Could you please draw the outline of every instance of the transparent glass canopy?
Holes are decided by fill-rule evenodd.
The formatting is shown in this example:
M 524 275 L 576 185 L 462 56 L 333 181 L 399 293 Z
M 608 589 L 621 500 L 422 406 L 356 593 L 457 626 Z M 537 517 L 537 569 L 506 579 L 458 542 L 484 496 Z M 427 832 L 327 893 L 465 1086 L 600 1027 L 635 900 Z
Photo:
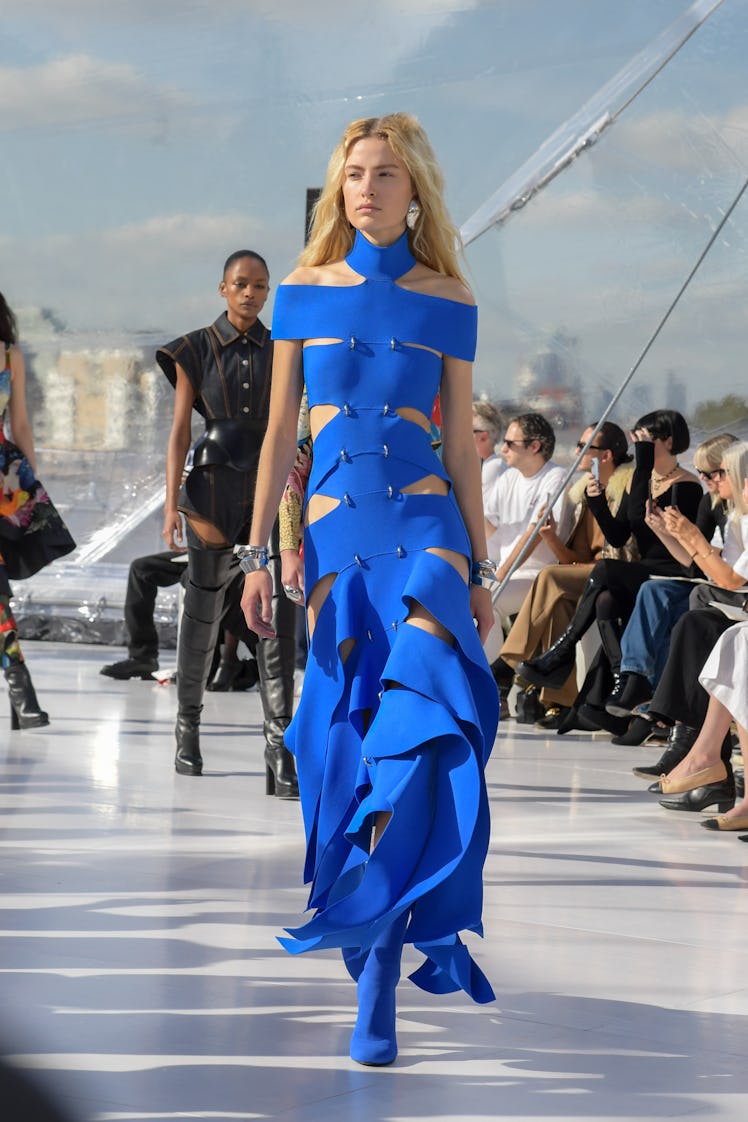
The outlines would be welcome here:
M 745 182 L 748 162 L 748 1 L 629 0 L 625 5 L 595 0 L 386 0 L 373 7 L 327 2 L 167 0 L 163 3 L 30 0 L 0 7 L 1 200 L 0 289 L 17 313 L 29 371 L 29 396 L 42 477 L 80 545 L 76 554 L 15 588 L 17 612 L 46 634 L 61 628 L 69 638 L 107 638 L 121 611 L 127 565 L 134 556 L 159 550 L 164 458 L 173 393 L 153 361 L 157 345 L 216 318 L 223 308 L 217 290 L 223 260 L 237 247 L 255 248 L 268 259 L 276 283 L 290 270 L 303 242 L 307 190 L 321 184 L 330 151 L 348 120 L 402 109 L 417 113 L 429 133 L 446 174 L 450 212 L 469 237 L 465 263 L 481 309 L 475 388 L 511 410 L 537 409 L 551 416 L 567 459 L 581 429 L 600 414 L 661 328 L 612 416 L 625 427 L 650 408 L 667 405 L 685 412 L 697 440 L 723 428 L 748 438 L 744 361 L 748 202 L 742 197 L 678 300 L 680 290 Z M 509 202 L 498 225 L 475 223 L 503 185 Z M 545 175 L 550 139 L 569 141 L 557 174 Z

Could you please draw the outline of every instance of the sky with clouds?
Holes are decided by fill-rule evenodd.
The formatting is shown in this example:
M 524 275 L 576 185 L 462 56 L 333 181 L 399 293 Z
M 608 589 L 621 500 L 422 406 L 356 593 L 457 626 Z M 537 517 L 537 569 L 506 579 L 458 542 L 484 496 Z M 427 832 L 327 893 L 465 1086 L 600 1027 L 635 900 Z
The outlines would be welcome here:
M 303 238 L 305 190 L 321 182 L 329 153 L 349 119 L 403 109 L 417 113 L 429 132 L 445 171 L 452 215 L 459 225 L 607 80 L 690 6 L 685 0 L 381 0 L 369 6 L 330 0 L 106 0 L 0 0 L 0 288 L 14 307 L 48 306 L 75 331 L 111 334 L 152 331 L 168 337 L 213 319 L 221 308 L 216 293 L 221 261 L 237 246 L 254 246 L 268 258 L 276 283 L 292 267 Z M 510 397 L 517 368 L 562 330 L 575 341 L 570 359 L 589 387 L 615 385 L 632 364 L 744 179 L 748 162 L 748 0 L 726 0 L 596 145 L 502 229 L 486 233 L 466 254 L 481 311 L 476 385 L 500 397 Z M 687 383 L 689 403 L 743 386 L 747 206 L 744 202 L 700 270 L 642 372 L 654 386 L 668 369 Z

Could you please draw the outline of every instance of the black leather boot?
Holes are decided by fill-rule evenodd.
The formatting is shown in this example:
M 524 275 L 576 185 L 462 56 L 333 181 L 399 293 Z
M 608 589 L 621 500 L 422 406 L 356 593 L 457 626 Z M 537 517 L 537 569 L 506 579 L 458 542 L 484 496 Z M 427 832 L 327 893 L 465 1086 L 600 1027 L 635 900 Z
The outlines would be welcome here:
M 542 655 L 519 663 L 516 669 L 517 675 L 529 683 L 538 687 L 559 688 L 564 685 L 575 666 L 576 654 L 576 645 L 589 628 L 595 619 L 595 604 L 601 589 L 600 579 L 593 570 L 583 592 L 571 623 L 558 639 Z
M 199 733 L 200 709 L 193 713 L 182 709 L 178 714 L 175 729 L 176 745 L 175 768 L 178 774 L 198 776 L 202 774 L 203 762 L 200 750 Z
M 633 774 L 641 778 L 655 779 L 672 771 L 689 752 L 698 734 L 698 730 L 678 722 L 670 729 L 666 747 L 658 762 L 651 766 L 633 768 Z M 659 791 L 659 782 L 656 789 Z
M 293 709 L 293 692 L 294 648 L 279 636 L 274 639 L 262 639 L 257 646 L 257 659 L 260 671 L 259 689 L 264 715 L 263 731 L 265 738 L 264 758 L 266 773 L 266 794 L 285 799 L 295 799 L 299 797 L 299 791 L 294 758 L 285 746 L 284 735 L 291 720 Z M 284 673 L 271 677 L 263 677 L 269 669 L 282 669 Z
M 48 714 L 40 708 L 29 672 L 25 662 L 17 662 L 8 666 L 4 671 L 9 691 L 11 714 L 11 729 L 15 730 L 42 727 L 49 724 Z
M 263 730 L 266 744 L 264 752 L 266 775 L 266 793 L 285 799 L 295 799 L 299 797 L 298 783 L 294 758 L 285 746 L 284 735 L 293 714 L 296 606 L 282 593 L 280 577 L 280 563 L 276 545 L 276 532 L 274 531 L 271 547 L 269 566 L 273 580 L 272 620 L 276 633 L 274 639 L 260 639 L 255 650 L 260 677 L 259 688 L 264 714 Z
M 523 661 L 518 664 L 516 672 L 519 677 L 535 687 L 559 688 L 564 685 L 575 666 L 576 654 L 576 645 L 579 637 L 572 622 L 559 638 L 541 655 L 529 660 Z
M 176 742 L 175 768 L 179 774 L 198 776 L 202 774 L 202 760 L 199 741 L 199 727 L 203 698 L 218 639 L 226 589 L 236 567 L 232 549 L 209 549 L 201 547 L 193 532 L 188 527 L 189 555 L 189 576 L 180 624 L 177 663 L 177 688 L 178 710 L 175 732 Z
M 606 700 L 605 707 L 608 712 L 617 716 L 628 716 L 639 706 L 651 701 L 652 693 L 648 679 L 644 676 L 634 672 L 628 672 L 618 675 L 613 691 Z

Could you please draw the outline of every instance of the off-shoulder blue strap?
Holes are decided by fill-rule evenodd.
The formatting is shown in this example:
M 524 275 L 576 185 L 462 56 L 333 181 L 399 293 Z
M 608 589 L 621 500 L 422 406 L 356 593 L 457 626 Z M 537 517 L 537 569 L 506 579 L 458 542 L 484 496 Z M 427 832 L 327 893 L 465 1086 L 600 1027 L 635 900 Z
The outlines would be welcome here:
M 398 342 L 425 346 L 444 354 L 468 361 L 474 360 L 477 335 L 477 310 L 475 306 L 408 290 L 395 283 L 395 278 L 408 271 L 413 258 L 402 239 L 388 247 L 375 247 L 365 242 L 362 253 L 359 249 L 358 236 L 356 244 L 347 259 L 352 268 L 366 278 L 358 285 L 346 286 L 281 285 L 276 294 L 273 318 L 272 335 L 275 340 L 332 339 L 347 341 L 354 337 L 362 343 L 388 342 L 395 333 Z M 376 286 L 376 299 L 372 299 L 372 286 Z

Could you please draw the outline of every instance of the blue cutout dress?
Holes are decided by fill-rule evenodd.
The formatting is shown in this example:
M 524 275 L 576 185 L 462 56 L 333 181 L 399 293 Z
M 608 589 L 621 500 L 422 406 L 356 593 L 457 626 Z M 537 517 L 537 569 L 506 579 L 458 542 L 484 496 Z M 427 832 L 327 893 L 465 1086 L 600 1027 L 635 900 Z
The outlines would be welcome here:
M 397 411 L 414 408 L 429 419 L 440 386 L 443 354 L 471 361 L 476 347 L 476 307 L 409 291 L 395 283 L 415 265 L 406 234 L 389 248 L 375 247 L 359 233 L 346 262 L 364 280 L 349 287 L 283 285 L 275 296 L 273 339 L 337 341 L 308 345 L 302 353 L 309 406 L 334 404 L 339 410 L 317 435 L 307 496 L 330 496 L 338 505 L 305 528 L 305 584 L 308 595 L 323 576 L 337 574 L 316 618 L 300 705 L 285 738 L 296 758 L 307 841 L 306 882 L 312 881 L 309 905 L 315 915 L 280 941 L 291 953 L 340 946 L 352 977 L 358 977 L 370 945 L 404 910 L 411 913 L 406 939 L 426 955 L 426 961 L 410 978 L 424 989 L 438 994 L 463 989 L 478 1003 L 492 1000 L 492 988 L 458 937 L 461 929 L 482 933 L 482 871 L 491 830 L 484 770 L 498 722 L 498 696 L 470 612 L 468 586 L 453 566 L 428 548 L 444 548 L 472 557 L 469 539 L 454 494 L 404 494 L 402 489 L 432 474 L 450 482 L 427 431 Z M 412 604 L 423 605 L 454 637 L 453 645 L 405 621 Z M 375 849 L 369 854 L 372 823 L 381 810 L 392 815 Z

